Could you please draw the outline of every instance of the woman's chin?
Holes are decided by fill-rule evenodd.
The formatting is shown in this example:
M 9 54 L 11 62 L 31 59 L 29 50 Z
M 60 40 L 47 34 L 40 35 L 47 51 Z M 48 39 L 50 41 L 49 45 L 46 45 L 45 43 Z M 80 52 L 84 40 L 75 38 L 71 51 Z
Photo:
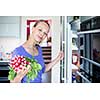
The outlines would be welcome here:
M 40 41 L 36 41 L 36 44 L 40 44 L 42 42 Z

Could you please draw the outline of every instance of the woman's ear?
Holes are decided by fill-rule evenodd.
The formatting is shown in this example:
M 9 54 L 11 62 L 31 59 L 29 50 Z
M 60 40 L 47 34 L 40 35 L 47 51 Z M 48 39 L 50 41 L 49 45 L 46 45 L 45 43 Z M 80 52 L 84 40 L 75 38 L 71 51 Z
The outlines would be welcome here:
M 35 27 L 33 25 L 32 30 L 33 31 Z
M 32 27 L 32 33 L 34 33 L 35 27 Z

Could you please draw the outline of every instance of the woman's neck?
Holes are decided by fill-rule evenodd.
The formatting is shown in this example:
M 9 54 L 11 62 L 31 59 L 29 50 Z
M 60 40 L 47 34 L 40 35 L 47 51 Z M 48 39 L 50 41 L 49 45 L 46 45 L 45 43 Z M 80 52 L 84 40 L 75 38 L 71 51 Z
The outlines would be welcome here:
M 24 43 L 25 47 L 29 48 L 32 49 L 30 48 L 35 48 L 36 44 L 35 41 L 31 41 L 30 39 Z

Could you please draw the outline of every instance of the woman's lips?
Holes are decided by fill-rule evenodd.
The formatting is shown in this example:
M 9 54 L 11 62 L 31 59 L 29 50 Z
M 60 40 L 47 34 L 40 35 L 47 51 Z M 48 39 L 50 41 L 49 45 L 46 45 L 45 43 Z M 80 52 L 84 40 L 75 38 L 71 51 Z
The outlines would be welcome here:
M 41 40 L 42 40 L 42 37 L 40 36 L 37 37 Z

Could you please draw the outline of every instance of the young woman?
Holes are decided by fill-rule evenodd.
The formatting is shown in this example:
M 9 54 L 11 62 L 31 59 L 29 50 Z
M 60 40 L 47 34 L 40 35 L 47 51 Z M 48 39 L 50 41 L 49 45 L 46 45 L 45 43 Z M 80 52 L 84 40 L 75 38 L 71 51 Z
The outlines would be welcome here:
M 33 55 L 35 60 L 36 59 L 38 62 L 42 67 L 42 69 L 38 72 L 38 76 L 33 80 L 30 80 L 30 83 L 41 83 L 42 81 L 42 75 L 43 73 L 48 71 L 58 62 L 62 59 L 63 59 L 63 54 L 61 51 L 59 54 L 53 61 L 50 62 L 52 63 L 46 64 L 45 65 L 42 54 L 42 50 L 40 46 L 39 45 L 46 37 L 50 29 L 50 25 L 45 21 L 44 20 L 41 20 L 37 21 L 34 25 L 32 29 L 32 33 L 30 35 L 28 40 L 22 45 L 16 48 L 13 52 L 12 58 L 13 57 L 16 55 L 18 55 L 28 57 L 32 59 Z M 27 82 L 27 78 L 26 75 L 31 68 L 30 66 L 26 68 L 25 66 L 21 71 L 17 73 L 16 77 L 12 80 L 9 81 L 12 83 L 25 83 Z

